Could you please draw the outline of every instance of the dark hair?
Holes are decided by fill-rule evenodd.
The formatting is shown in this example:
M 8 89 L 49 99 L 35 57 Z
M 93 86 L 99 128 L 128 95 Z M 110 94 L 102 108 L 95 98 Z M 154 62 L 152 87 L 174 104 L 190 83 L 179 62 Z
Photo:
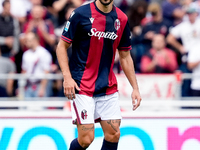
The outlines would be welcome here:
M 2 3 L 3 8 L 6 4 L 6 3 L 10 3 L 10 0 L 4 0 Z

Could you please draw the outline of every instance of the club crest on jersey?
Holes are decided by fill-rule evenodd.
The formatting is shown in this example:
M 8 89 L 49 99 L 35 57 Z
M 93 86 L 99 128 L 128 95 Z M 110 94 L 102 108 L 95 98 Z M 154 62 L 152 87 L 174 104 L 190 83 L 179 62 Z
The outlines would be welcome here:
M 68 32 L 70 24 L 70 22 L 68 20 L 65 27 L 65 31 Z
M 87 112 L 85 109 L 83 111 L 82 109 L 81 116 L 83 120 L 87 119 L 87 115 L 88 117 Z
M 120 26 L 120 22 L 119 19 L 116 19 L 114 23 L 114 26 L 116 30 L 119 30 Z

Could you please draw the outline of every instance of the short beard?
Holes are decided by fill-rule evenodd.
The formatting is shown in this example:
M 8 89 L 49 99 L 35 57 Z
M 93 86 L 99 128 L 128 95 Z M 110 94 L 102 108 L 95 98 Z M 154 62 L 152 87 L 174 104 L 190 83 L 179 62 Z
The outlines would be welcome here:
M 99 0 L 102 5 L 107 6 L 111 4 L 113 0 L 109 0 L 111 1 L 108 3 L 103 3 L 102 0 Z

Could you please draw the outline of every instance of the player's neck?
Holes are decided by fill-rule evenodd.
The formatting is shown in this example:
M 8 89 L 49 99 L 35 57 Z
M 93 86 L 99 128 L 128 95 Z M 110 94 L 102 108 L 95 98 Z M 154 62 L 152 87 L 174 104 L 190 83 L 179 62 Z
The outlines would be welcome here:
M 109 5 L 105 6 L 102 4 L 100 4 L 102 3 L 98 0 L 96 1 L 95 1 L 97 8 L 102 11 L 102 12 L 107 13 L 111 12 L 113 8 L 113 3 L 112 1 Z

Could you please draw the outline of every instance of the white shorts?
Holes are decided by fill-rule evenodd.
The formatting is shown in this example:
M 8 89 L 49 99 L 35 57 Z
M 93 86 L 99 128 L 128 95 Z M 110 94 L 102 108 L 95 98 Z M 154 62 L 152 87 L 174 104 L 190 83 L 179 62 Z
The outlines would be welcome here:
M 121 113 L 119 103 L 119 96 L 117 91 L 116 93 L 109 95 L 98 97 L 91 97 L 84 95 L 76 94 L 76 100 L 75 98 L 72 102 L 71 100 L 71 108 L 72 114 L 73 124 L 92 124 L 98 122 L 102 120 L 108 120 L 121 119 Z

